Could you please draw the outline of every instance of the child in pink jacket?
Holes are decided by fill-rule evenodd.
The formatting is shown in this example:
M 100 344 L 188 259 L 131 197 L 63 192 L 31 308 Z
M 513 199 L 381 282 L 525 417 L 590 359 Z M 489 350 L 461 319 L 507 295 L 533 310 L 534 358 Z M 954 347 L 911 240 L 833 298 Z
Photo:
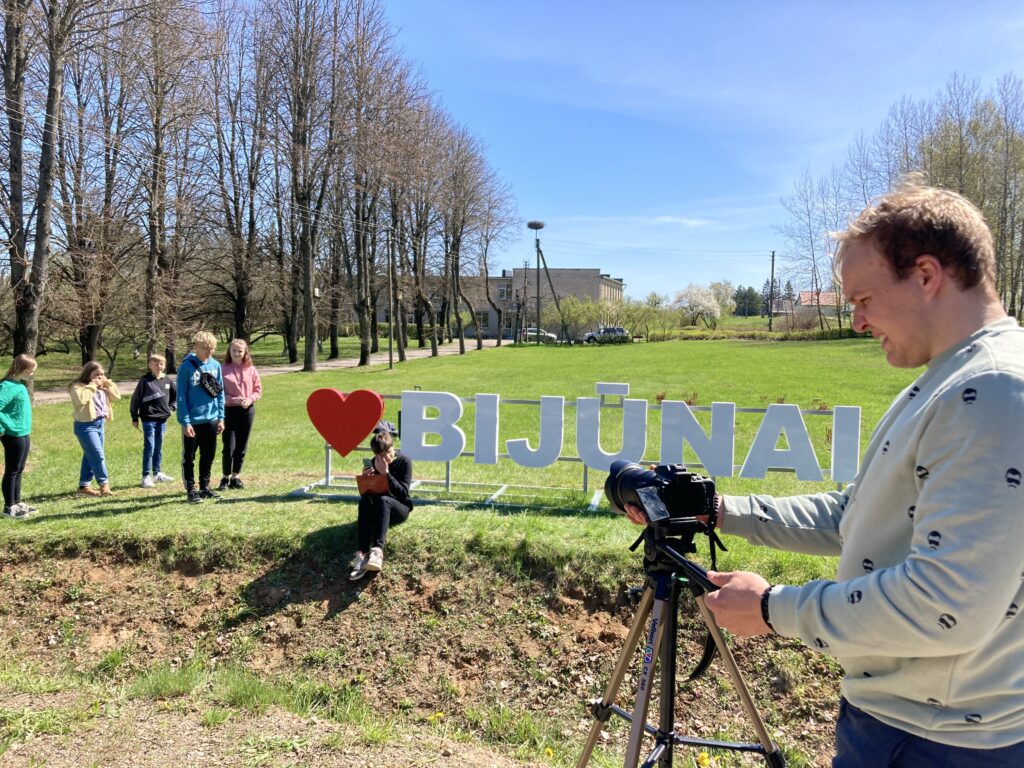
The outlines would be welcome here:
M 248 442 L 255 416 L 255 403 L 262 395 L 260 378 L 251 358 L 247 343 L 239 338 L 230 342 L 222 369 L 224 385 L 225 409 L 224 430 L 222 434 L 222 477 L 217 490 L 244 489 L 244 484 L 240 477 Z

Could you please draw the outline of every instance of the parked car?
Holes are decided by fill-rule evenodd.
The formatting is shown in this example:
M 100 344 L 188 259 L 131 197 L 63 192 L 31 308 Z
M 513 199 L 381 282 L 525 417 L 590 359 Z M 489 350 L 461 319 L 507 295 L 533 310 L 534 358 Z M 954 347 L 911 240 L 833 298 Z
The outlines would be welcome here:
M 557 342 L 557 338 L 556 334 L 548 332 L 544 329 L 526 328 L 524 332 L 520 334 L 520 340 L 527 342 L 536 342 L 539 336 L 541 343 L 548 343 L 553 344 Z
M 595 331 L 586 333 L 583 338 L 584 343 L 590 344 L 599 343 L 627 343 L 631 341 L 629 334 L 621 327 L 600 327 Z

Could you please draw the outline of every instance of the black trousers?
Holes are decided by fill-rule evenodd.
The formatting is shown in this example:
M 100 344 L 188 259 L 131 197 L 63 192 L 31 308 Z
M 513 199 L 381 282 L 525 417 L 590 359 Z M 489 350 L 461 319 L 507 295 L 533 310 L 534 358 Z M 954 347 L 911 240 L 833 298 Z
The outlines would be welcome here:
M 399 524 L 408 519 L 411 509 L 391 495 L 361 495 L 358 506 L 357 535 L 359 551 L 366 553 L 373 547 L 383 548 L 387 532 L 390 526 Z
M 255 406 L 251 406 L 247 409 L 237 406 L 225 407 L 225 428 L 222 434 L 222 473 L 225 477 L 231 474 L 237 474 L 241 472 L 255 415 Z
M 183 431 L 182 466 L 182 475 L 186 491 L 196 488 L 194 465 L 197 449 L 199 454 L 199 488 L 204 489 L 209 489 L 211 473 L 216 451 L 217 439 L 217 432 L 216 421 L 192 425 L 196 436 L 190 438 Z
M 21 482 L 22 474 L 26 464 L 30 446 L 30 436 L 15 436 L 4 434 L 0 439 L 4 449 L 4 474 L 0 483 L 4 500 L 5 507 L 9 507 L 21 501 Z

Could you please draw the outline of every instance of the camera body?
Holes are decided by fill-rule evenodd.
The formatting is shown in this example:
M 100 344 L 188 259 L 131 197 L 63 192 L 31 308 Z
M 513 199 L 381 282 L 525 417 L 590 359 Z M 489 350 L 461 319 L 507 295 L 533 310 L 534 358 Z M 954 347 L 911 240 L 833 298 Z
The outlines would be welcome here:
M 615 461 L 605 482 L 605 494 L 613 508 L 623 511 L 628 503 L 643 508 L 650 525 L 663 525 L 688 518 L 707 516 L 711 527 L 715 524 L 715 483 L 708 478 L 687 471 L 684 465 L 658 465 L 651 469 L 646 469 L 637 463 L 625 461 Z

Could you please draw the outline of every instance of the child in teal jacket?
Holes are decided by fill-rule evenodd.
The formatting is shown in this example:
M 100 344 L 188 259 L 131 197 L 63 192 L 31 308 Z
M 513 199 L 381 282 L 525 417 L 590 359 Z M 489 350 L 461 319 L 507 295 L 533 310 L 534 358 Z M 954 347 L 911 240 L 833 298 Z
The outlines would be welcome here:
M 30 448 L 31 416 L 31 403 L 28 388 L 37 366 L 36 360 L 27 355 L 18 355 L 14 360 L 6 375 L 0 382 L 0 437 L 4 450 L 4 471 L 1 484 L 4 503 L 4 515 L 16 519 L 20 519 L 38 511 L 21 501 L 21 477 L 24 470 Z

